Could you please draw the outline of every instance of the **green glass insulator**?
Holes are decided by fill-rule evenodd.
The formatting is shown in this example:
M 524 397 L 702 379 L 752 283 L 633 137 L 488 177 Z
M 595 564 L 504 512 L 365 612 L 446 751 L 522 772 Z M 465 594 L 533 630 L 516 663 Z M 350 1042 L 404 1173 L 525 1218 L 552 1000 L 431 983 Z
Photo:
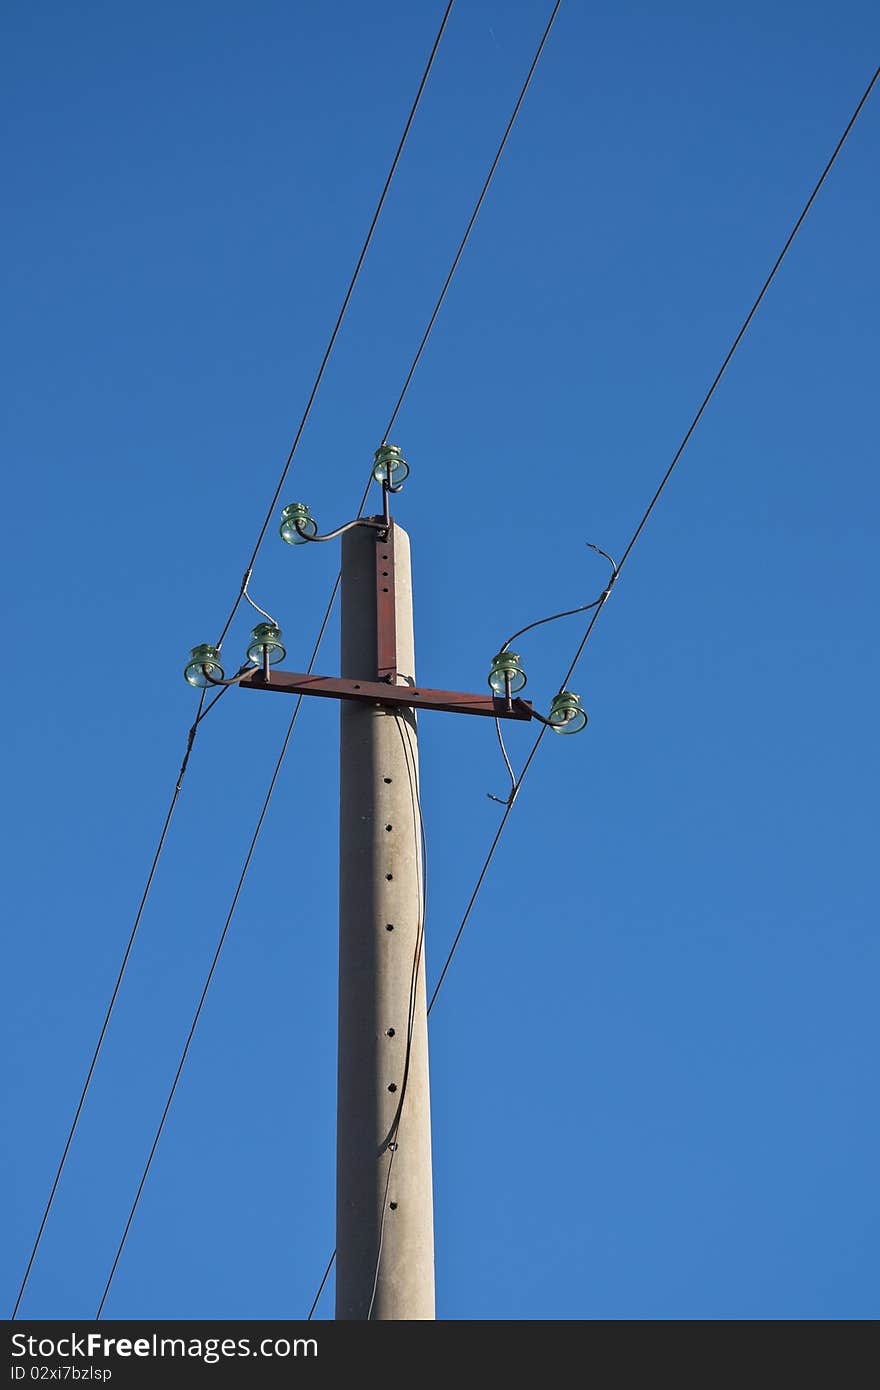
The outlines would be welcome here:
M 505 696 L 507 688 L 506 676 L 510 676 L 510 691 L 513 695 L 526 686 L 527 677 L 522 667 L 519 655 L 509 651 L 504 651 L 497 654 L 492 660 L 488 681 L 491 688 L 500 696 Z
M 193 648 L 184 672 L 185 678 L 190 685 L 196 688 L 207 688 L 212 682 L 209 677 L 216 681 L 223 681 L 224 671 L 220 661 L 220 650 L 212 644 L 200 644 Z
M 268 651 L 268 659 L 270 666 L 282 661 L 286 654 L 286 650 L 281 640 L 282 636 L 281 629 L 275 624 L 271 622 L 261 622 L 256 625 L 251 634 L 251 639 L 247 649 L 247 660 L 257 666 L 263 666 L 264 652 Z
M 396 487 L 403 483 L 408 476 L 410 471 L 409 466 L 398 446 L 386 444 L 375 451 L 373 473 L 374 480 L 382 484 L 387 482 L 392 486 Z
M 285 506 L 282 511 L 282 519 L 280 527 L 280 535 L 285 542 L 292 545 L 307 544 L 303 531 L 308 536 L 315 536 L 318 532 L 317 524 L 310 511 L 308 505 L 300 502 L 295 502 Z
M 549 721 L 554 731 L 563 734 L 572 734 L 580 731 L 586 726 L 588 719 L 586 712 L 582 709 L 579 695 L 569 691 L 561 691 L 553 699 L 549 715 Z

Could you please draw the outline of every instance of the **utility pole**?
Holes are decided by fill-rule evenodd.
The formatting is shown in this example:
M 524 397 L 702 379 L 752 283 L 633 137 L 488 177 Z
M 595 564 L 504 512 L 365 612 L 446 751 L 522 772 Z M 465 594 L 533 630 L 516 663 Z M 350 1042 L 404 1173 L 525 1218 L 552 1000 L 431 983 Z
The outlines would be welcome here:
M 412 708 L 342 702 L 340 712 L 341 742 L 340 881 L 337 1148 L 336 1319 L 419 1320 L 434 1319 L 434 1265 L 430 1117 L 416 715 Z M 360 527 L 345 534 L 342 547 L 341 676 L 415 687 L 410 549 L 408 535 L 393 523 L 386 534 Z
M 279 626 L 270 618 L 253 629 L 245 667 L 226 681 L 218 648 L 207 644 L 194 648 L 184 676 L 194 686 L 239 684 L 242 689 L 333 699 L 341 702 L 340 877 L 337 1151 L 337 1320 L 431 1320 L 435 1317 L 432 1178 L 424 935 L 424 890 L 416 717 L 420 709 L 516 721 L 537 720 L 560 733 L 578 732 L 587 722 L 576 693 L 559 691 L 546 718 L 516 694 L 527 682 L 519 657 L 509 643 L 532 628 L 605 602 L 616 570 L 599 600 L 531 623 L 510 638 L 491 661 L 490 695 L 426 688 L 416 683 L 409 537 L 390 517 L 390 496 L 399 491 L 410 470 L 398 447 L 384 443 L 375 453 L 373 476 L 382 489 L 383 514 L 355 519 L 322 536 L 306 503 L 292 503 L 283 508 L 280 534 L 291 546 L 342 538 L 341 676 L 333 677 L 273 669 L 286 655 Z

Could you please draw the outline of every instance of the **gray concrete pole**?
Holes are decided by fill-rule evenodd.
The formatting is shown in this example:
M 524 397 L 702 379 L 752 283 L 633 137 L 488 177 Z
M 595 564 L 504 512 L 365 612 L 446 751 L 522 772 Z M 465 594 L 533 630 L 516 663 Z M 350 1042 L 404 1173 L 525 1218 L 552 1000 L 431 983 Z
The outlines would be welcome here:
M 421 864 L 417 807 L 418 761 L 415 714 L 341 701 L 340 907 L 337 1144 L 337 1232 L 336 1319 L 366 1320 L 372 1298 L 374 1320 L 429 1320 L 435 1318 L 430 1118 Z M 358 527 L 343 536 L 341 676 L 377 679 L 376 532 Z M 394 534 L 398 683 L 415 680 L 409 538 L 395 525 Z M 398 1147 L 385 1148 L 390 1135 Z

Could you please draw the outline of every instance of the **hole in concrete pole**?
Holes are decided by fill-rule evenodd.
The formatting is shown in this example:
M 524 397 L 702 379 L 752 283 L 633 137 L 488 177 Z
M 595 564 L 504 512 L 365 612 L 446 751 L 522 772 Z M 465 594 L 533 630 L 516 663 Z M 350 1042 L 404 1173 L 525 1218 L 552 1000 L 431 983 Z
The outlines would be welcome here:
M 388 872 L 385 876 L 387 881 L 392 881 L 393 879 L 393 874 Z
M 395 1036 L 396 1030 L 392 1026 L 386 1030 L 386 1036 L 391 1037 Z
M 393 830 L 393 828 L 392 824 L 386 824 L 385 828 L 387 833 Z
M 389 1092 L 394 1093 L 397 1089 L 396 1083 L 390 1083 L 387 1088 Z
M 384 783 L 389 784 L 392 782 L 392 778 L 388 777 L 384 777 L 386 778 L 383 778 Z
M 386 931 L 390 932 L 394 930 L 394 923 L 386 923 Z
M 395 1201 L 391 1201 L 389 1204 L 391 1210 L 397 1210 L 399 1204 Z

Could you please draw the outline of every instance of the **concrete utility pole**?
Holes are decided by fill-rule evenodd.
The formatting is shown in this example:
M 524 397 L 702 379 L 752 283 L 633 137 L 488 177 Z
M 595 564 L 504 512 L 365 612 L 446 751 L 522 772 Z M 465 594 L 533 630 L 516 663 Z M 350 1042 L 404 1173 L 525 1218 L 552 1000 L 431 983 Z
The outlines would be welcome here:
M 410 470 L 398 446 L 384 444 L 376 451 L 373 478 L 382 486 L 383 515 L 356 518 L 322 535 L 306 503 L 290 503 L 282 511 L 281 537 L 290 544 L 321 543 L 343 536 L 341 675 L 334 677 L 275 669 L 285 653 L 278 626 L 271 620 L 255 626 L 247 658 L 258 668 L 232 678 L 242 689 L 339 700 L 341 709 L 340 918 L 337 1141 L 337 1239 L 336 1318 L 342 1320 L 431 1320 L 435 1317 L 432 1184 L 421 838 L 418 792 L 417 710 L 433 710 L 502 720 L 539 721 L 561 732 L 575 732 L 587 722 L 576 694 L 560 691 L 547 718 L 515 694 L 527 680 L 509 641 L 492 660 L 489 695 L 416 686 L 409 539 L 390 517 L 390 497 L 399 491 Z M 193 651 L 186 675 L 192 684 L 224 684 L 219 649 L 203 645 Z
M 417 789 L 418 765 L 416 718 L 413 708 L 341 702 L 341 767 L 336 1319 L 367 1319 L 388 1320 L 434 1319 L 434 1249 L 423 898 Z M 341 677 L 415 687 L 415 671 L 409 538 L 394 524 L 387 535 L 359 528 L 345 534 L 342 552 Z

